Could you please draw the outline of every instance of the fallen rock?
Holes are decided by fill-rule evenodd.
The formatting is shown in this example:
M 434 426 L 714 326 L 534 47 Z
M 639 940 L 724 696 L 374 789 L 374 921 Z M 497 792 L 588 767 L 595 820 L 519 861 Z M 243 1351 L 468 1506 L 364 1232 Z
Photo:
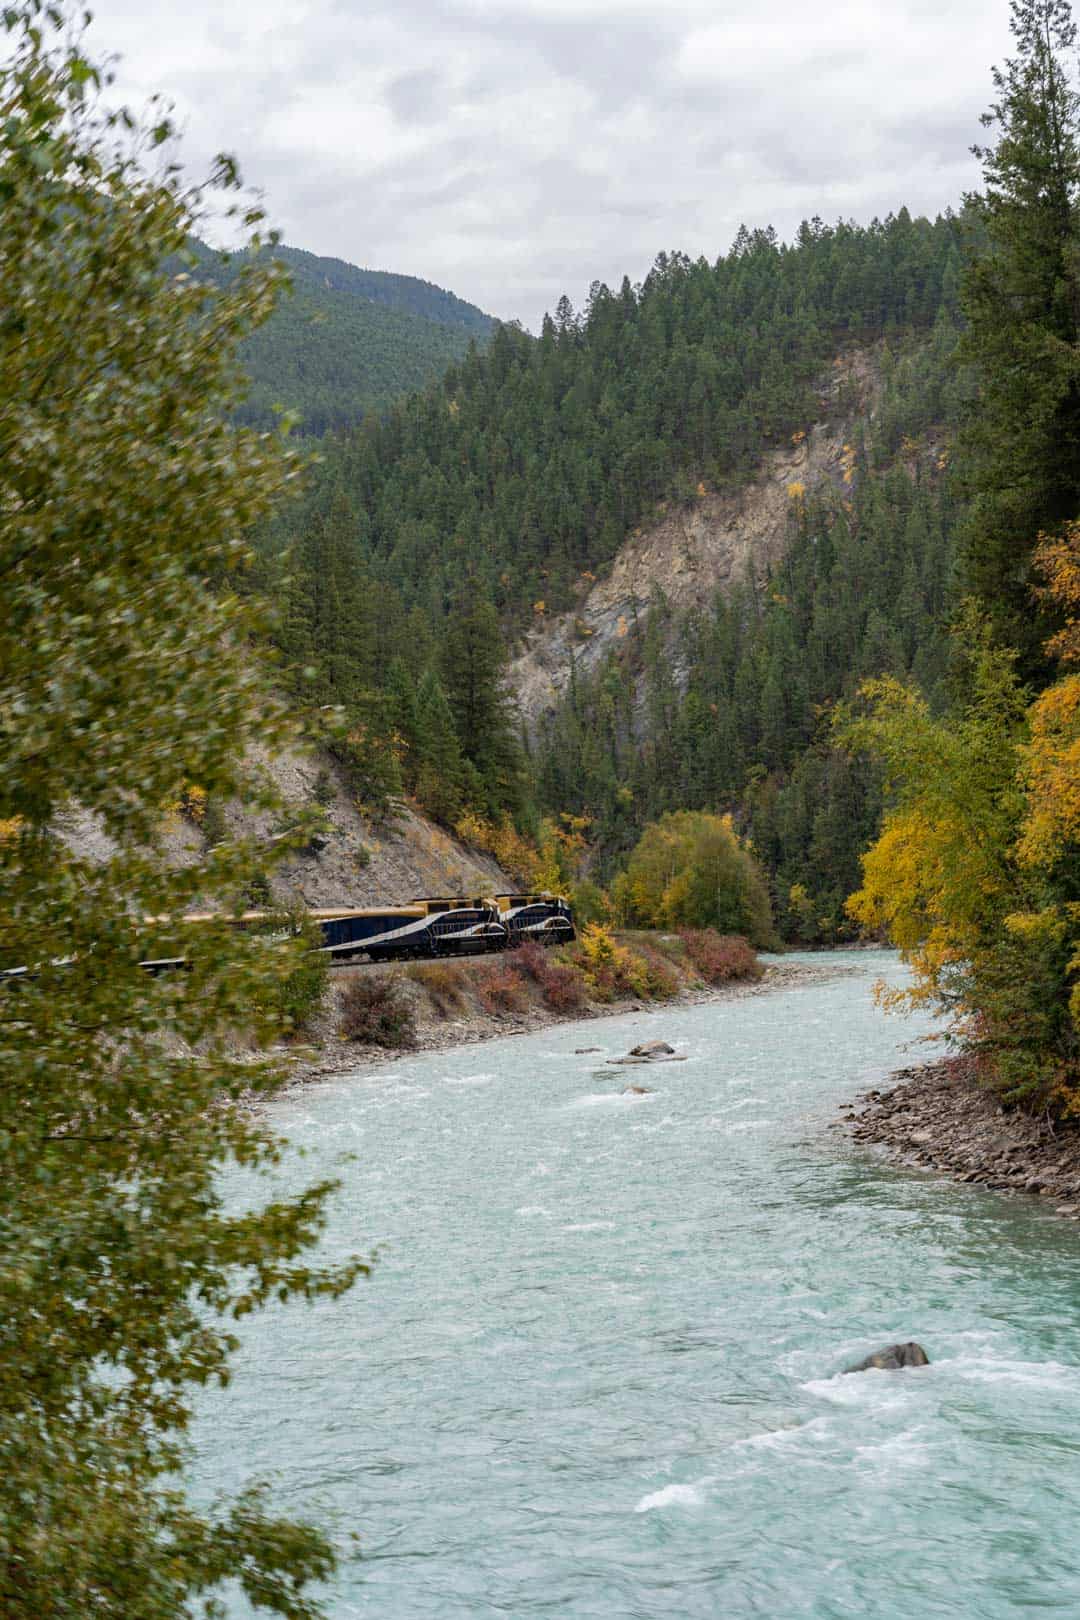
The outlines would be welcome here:
M 686 1061 L 686 1054 L 677 1054 L 668 1043 L 658 1040 L 650 1040 L 635 1046 L 625 1057 L 617 1059 L 608 1059 L 609 1063 L 627 1066 L 661 1062 Z
M 653 1057 L 646 1057 L 629 1055 L 625 1057 L 616 1059 L 608 1059 L 607 1063 L 619 1066 L 637 1066 L 686 1061 L 686 1054 L 659 1054 Z
M 649 1040 L 638 1045 L 630 1050 L 629 1056 L 650 1059 L 663 1055 L 669 1056 L 674 1054 L 674 1048 L 664 1041 L 658 1040 Z
M 870 1370 L 897 1370 L 910 1367 L 923 1367 L 929 1365 L 929 1359 L 926 1353 L 918 1343 L 910 1341 L 902 1344 L 895 1344 L 872 1354 L 859 1363 L 844 1369 L 845 1374 L 859 1373 Z

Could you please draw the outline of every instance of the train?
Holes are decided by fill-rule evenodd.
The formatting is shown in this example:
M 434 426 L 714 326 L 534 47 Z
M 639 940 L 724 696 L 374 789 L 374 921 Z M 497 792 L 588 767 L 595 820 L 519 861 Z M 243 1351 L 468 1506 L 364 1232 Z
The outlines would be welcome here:
M 430 959 L 513 950 L 530 941 L 546 947 L 571 942 L 576 936 L 572 907 L 564 897 L 544 892 L 501 894 L 492 897 L 420 896 L 400 906 L 314 909 L 305 914 L 319 929 L 323 941 L 318 948 L 334 964 L 359 961 L 384 962 Z M 235 927 L 285 934 L 280 913 L 253 909 L 230 919 Z M 182 969 L 189 964 L 185 954 L 148 956 L 140 965 L 153 974 Z M 32 975 L 32 970 L 17 967 L 0 972 L 0 982 L 16 983 Z M 212 912 L 185 915 L 184 925 L 195 926 L 216 920 Z
M 543 893 L 498 895 L 494 897 L 421 896 L 400 907 L 343 909 L 311 912 L 323 935 L 322 950 L 334 961 L 348 961 L 362 956 L 374 962 L 480 954 L 512 949 L 531 939 L 545 946 L 572 941 L 575 936 L 572 908 L 564 897 Z

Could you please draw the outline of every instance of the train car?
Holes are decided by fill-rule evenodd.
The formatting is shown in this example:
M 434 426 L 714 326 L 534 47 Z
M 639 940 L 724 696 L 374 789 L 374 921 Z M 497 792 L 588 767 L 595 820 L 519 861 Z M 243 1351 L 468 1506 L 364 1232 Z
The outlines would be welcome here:
M 544 893 L 500 895 L 496 897 L 501 919 L 507 928 L 511 948 L 531 940 L 546 946 L 571 942 L 576 936 L 571 906 L 565 897 Z
M 483 898 L 448 897 L 416 897 L 405 906 L 311 913 L 323 932 L 325 953 L 337 962 L 363 955 L 375 962 L 479 953 L 505 949 L 510 937 L 494 900 Z

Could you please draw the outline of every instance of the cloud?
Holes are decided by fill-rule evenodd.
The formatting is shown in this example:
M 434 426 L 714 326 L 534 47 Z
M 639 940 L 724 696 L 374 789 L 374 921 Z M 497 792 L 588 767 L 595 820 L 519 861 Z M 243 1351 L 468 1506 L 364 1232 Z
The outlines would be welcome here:
M 189 0 L 180 8 L 155 0 L 98 0 L 91 37 L 99 49 L 120 51 L 119 88 L 135 102 L 160 89 L 174 100 L 185 131 L 183 156 L 196 171 L 221 149 L 235 152 L 288 240 L 311 250 L 435 280 L 496 313 L 534 326 L 565 289 L 577 304 L 592 280 L 640 279 L 661 249 L 716 256 L 727 249 L 740 223 L 773 224 L 786 236 L 807 215 L 873 217 L 901 207 L 932 212 L 953 204 L 978 178 L 968 152 L 990 93 L 990 66 L 1008 51 L 1007 8 L 980 0 L 878 0 L 873 4 L 825 0 L 811 13 L 795 0 L 665 0 L 663 7 L 632 0 L 257 0 Z

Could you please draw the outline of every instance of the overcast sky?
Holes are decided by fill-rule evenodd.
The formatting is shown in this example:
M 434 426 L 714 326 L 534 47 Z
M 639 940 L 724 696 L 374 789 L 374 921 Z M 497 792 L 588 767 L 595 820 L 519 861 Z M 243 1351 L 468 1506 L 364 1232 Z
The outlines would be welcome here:
M 990 69 L 1009 49 L 1006 0 L 818 0 L 606 0 L 169 0 L 92 0 L 94 53 L 120 52 L 118 83 L 133 102 L 161 89 L 173 99 L 184 132 L 183 156 L 197 168 L 219 149 L 234 152 L 289 243 L 369 267 L 415 274 L 450 288 L 495 314 L 533 326 L 564 290 L 580 305 L 591 280 L 641 279 L 660 249 L 714 257 L 727 249 L 741 221 L 790 233 L 804 216 L 870 218 L 903 206 L 931 213 L 956 202 L 977 177 L 969 149 L 990 96 Z

